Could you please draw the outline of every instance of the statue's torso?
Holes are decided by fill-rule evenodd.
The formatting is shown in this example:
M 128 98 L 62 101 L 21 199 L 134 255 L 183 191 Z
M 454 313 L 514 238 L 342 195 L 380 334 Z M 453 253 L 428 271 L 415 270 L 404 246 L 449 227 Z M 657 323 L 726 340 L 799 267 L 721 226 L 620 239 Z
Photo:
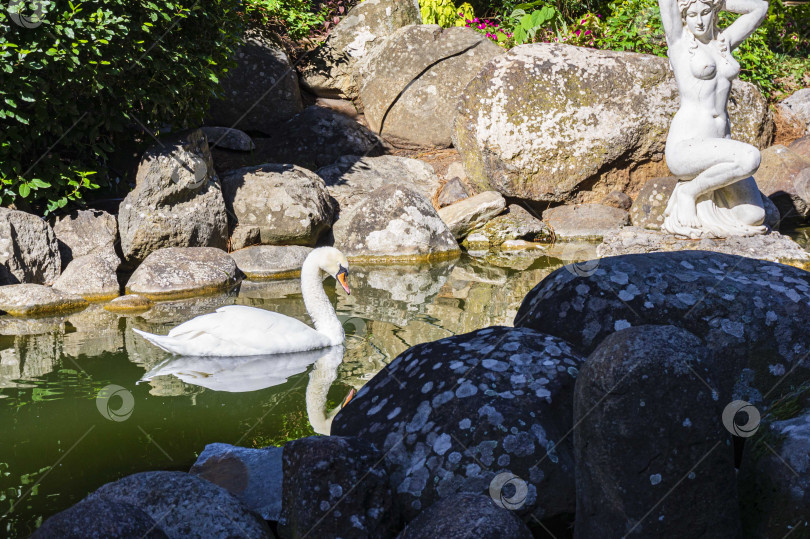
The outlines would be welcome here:
M 683 39 L 668 51 L 670 62 L 674 71 L 679 90 L 681 102 L 679 111 L 672 120 L 668 140 L 681 140 L 693 138 L 724 138 L 729 136 L 730 132 L 726 106 L 733 79 L 739 75 L 739 65 L 729 51 L 721 52 L 717 40 L 706 44 L 697 42 L 697 49 L 690 49 L 690 39 Z

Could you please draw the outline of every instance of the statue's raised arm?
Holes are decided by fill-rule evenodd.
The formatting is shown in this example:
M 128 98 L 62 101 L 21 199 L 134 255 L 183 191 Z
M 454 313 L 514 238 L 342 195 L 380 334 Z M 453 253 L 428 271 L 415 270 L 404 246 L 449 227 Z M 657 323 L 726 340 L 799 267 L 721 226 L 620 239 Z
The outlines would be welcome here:
M 732 140 L 726 107 L 733 79 L 738 76 L 741 67 L 730 52 L 755 31 L 767 14 L 768 3 L 761 0 L 659 0 L 661 15 L 667 38 L 668 54 L 680 94 L 680 106 L 671 123 L 665 149 L 667 165 L 672 173 L 681 179 L 672 194 L 665 212 L 664 231 L 689 238 L 747 236 L 766 233 L 768 229 L 762 225 L 765 215 L 762 198 L 752 175 L 759 167 L 761 156 L 757 148 L 743 142 Z M 723 31 L 719 28 L 719 13 L 724 9 L 741 15 Z
M 767 15 L 769 4 L 764 0 L 727 0 L 725 4 L 725 10 L 733 13 L 742 14 L 730 26 L 722 31 L 725 36 L 730 48 L 733 50 L 741 43 L 756 31 Z

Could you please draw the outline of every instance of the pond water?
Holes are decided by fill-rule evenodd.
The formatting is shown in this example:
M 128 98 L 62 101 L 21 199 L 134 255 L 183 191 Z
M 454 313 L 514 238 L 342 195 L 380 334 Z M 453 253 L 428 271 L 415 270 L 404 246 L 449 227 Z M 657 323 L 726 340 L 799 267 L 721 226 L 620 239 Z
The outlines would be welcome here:
M 346 346 L 330 353 L 226 360 L 177 358 L 154 347 L 133 332 L 133 328 L 164 334 L 178 323 L 228 304 L 245 304 L 276 311 L 310 323 L 302 302 L 298 280 L 245 282 L 231 294 L 158 304 L 144 314 L 124 316 L 105 311 L 100 304 L 64 317 L 37 319 L 0 318 L 0 506 L 0 528 L 7 537 L 27 537 L 45 518 L 72 505 L 103 484 L 137 472 L 151 470 L 188 470 L 207 443 L 223 442 L 250 447 L 263 447 L 328 430 L 332 415 L 352 389 L 358 389 L 391 360 L 411 346 L 492 325 L 511 325 L 519 304 L 532 287 L 564 262 L 538 251 L 476 258 L 465 255 L 458 259 L 425 265 L 351 267 L 352 296 L 337 291 L 334 279 L 324 283 L 347 333 Z

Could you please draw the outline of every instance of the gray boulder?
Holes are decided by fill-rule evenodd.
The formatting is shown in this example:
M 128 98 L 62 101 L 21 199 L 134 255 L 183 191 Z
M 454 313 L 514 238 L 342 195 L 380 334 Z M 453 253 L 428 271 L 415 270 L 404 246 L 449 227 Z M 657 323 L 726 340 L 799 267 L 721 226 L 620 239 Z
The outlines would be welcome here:
M 57 218 L 53 224 L 53 229 L 57 238 L 63 269 L 71 260 L 87 255 L 100 255 L 110 260 L 114 265 L 116 270 L 121 261 L 116 253 L 115 246 L 118 241 L 118 224 L 115 216 L 100 210 L 78 210 Z
M 135 187 L 120 204 L 118 220 L 122 252 L 128 262 L 136 264 L 144 260 L 150 253 L 165 247 L 212 247 L 225 248 L 227 241 L 227 221 L 226 210 L 206 139 L 201 130 L 196 130 L 177 135 L 152 147 L 145 152 L 138 169 Z
M 601 200 L 601 204 L 625 210 L 630 210 L 633 200 L 629 196 L 622 192 L 618 191 L 611 191 Z
M 420 345 L 403 352 L 366 384 L 333 420 L 332 435 L 355 436 L 372 443 L 384 453 L 390 484 L 407 522 L 435 502 L 459 492 L 481 493 L 491 489 L 502 494 L 519 516 L 542 519 L 575 512 L 573 441 L 569 434 L 573 424 L 573 393 L 576 374 L 583 360 L 565 341 L 531 330 L 500 327 L 492 327 Z M 521 497 L 500 488 L 504 472 L 518 477 L 511 486 L 521 489 Z
M 789 149 L 799 154 L 806 159 L 810 160 L 810 135 L 807 135 L 794 141 L 789 145 Z
M 453 177 L 445 182 L 441 187 L 437 199 L 439 208 L 445 207 L 465 199 L 469 197 L 470 195 L 467 188 L 458 177 Z
M 265 164 L 260 166 L 243 168 L 229 172 L 221 177 L 222 191 L 233 227 L 258 228 L 261 244 L 284 245 L 295 244 L 313 246 L 324 231 L 330 228 L 333 216 L 333 208 L 323 180 L 315 173 L 297 166 L 280 164 Z
M 396 156 L 363 157 L 359 156 L 343 156 L 334 163 L 317 171 L 325 182 L 330 195 L 336 200 L 340 211 L 346 211 L 364 200 L 369 193 L 385 185 L 394 184 L 408 188 L 431 200 L 440 184 L 440 180 L 431 165 L 420 160 Z
M 466 539 L 472 537 L 479 539 L 532 539 L 532 534 L 520 518 L 510 511 L 497 505 L 490 496 L 471 493 L 458 493 L 438 501 L 422 512 L 406 526 L 404 530 L 399 534 L 398 539 L 417 539 L 430 538 L 453 539 Z
M 97 254 L 91 254 L 74 258 L 53 285 L 53 289 L 81 296 L 88 301 L 105 301 L 113 299 L 120 295 L 120 287 L 116 272 L 116 263 L 112 262 L 108 256 Z
M 800 223 L 806 220 L 810 214 L 810 159 L 782 145 L 776 145 L 761 151 L 762 159 L 759 169 L 754 175 L 757 184 L 762 192 L 772 200 L 779 210 L 782 220 L 788 223 Z
M 313 248 L 298 246 L 275 246 L 263 245 L 249 247 L 235 251 L 229 254 L 241 272 L 249 279 L 255 280 L 260 279 L 280 279 L 294 277 L 299 275 L 304 261 Z
M 268 538 L 273 536 L 266 523 L 226 490 L 210 482 L 190 474 L 179 472 L 158 471 L 133 474 L 101 487 L 88 497 L 89 500 L 105 500 L 110 502 L 128 504 L 139 508 L 156 521 L 169 538 L 249 537 Z
M 214 147 L 231 150 L 246 152 L 251 151 L 255 149 L 255 145 L 250 136 L 240 130 L 226 127 L 215 127 L 205 126 L 201 128 L 207 138 L 210 149 Z
M 742 537 L 731 436 L 722 423 L 723 408 L 729 403 L 733 377 L 733 365 L 708 350 L 700 339 L 685 330 L 671 326 L 640 326 L 617 331 L 602 341 L 586 360 L 577 378 L 574 411 L 574 435 L 577 504 L 575 534 L 577 538 L 630 536 L 641 534 L 646 537 L 690 537 L 703 536 L 737 538 Z
M 0 285 L 25 283 L 50 284 L 58 277 L 61 269 L 61 259 L 56 237 L 52 228 L 43 220 L 31 214 L 0 207 Z
M 543 220 L 548 223 L 554 233 L 556 239 L 564 241 L 583 241 L 600 240 L 604 237 L 614 234 L 622 227 L 630 224 L 630 214 L 625 210 L 600 204 L 583 204 L 579 205 L 565 205 L 549 209 L 543 212 Z
M 371 129 L 396 146 L 418 148 L 442 148 L 451 146 L 451 130 L 459 95 L 490 59 L 503 54 L 503 49 L 473 30 L 460 27 L 442 28 L 437 25 L 410 25 L 399 29 L 364 57 L 357 65 L 359 96 L 364 108 L 365 117 Z
M 126 294 L 138 294 L 153 300 L 176 299 L 219 292 L 230 289 L 241 281 L 241 276 L 233 259 L 225 252 L 219 249 L 207 247 L 189 248 L 178 248 L 174 247 L 161 249 L 148 256 L 132 275 L 126 285 Z
M 396 259 L 426 260 L 430 258 L 455 256 L 459 251 L 458 245 L 450 231 L 427 199 L 414 191 L 400 185 L 388 184 L 373 191 L 366 196 L 364 201 L 343 212 L 333 226 L 334 245 L 349 257 L 360 258 L 367 261 L 388 261 Z
M 379 451 L 366 441 L 357 438 L 334 436 L 304 438 L 288 442 L 283 449 L 283 465 L 282 510 L 278 534 L 283 538 L 340 536 L 345 538 L 392 537 L 397 520 L 392 495 Z
M 810 88 L 805 88 L 797 91 L 787 98 L 781 101 L 778 106 L 782 108 L 801 121 L 806 130 L 810 132 Z
M 515 318 L 515 326 L 532 328 L 567 340 L 581 352 L 590 353 L 605 337 L 621 329 L 642 325 L 673 325 L 689 331 L 705 341 L 707 347 L 734 366 L 739 377 L 734 396 L 756 403 L 767 398 L 766 404 L 778 398 L 778 394 L 769 391 L 779 379 L 785 387 L 807 377 L 808 364 L 801 363 L 810 351 L 810 340 L 806 328 L 810 322 L 810 274 L 798 268 L 744 257 L 700 251 L 676 252 L 618 256 L 597 260 L 588 265 L 571 265 L 557 270 L 547 277 L 526 296 Z
M 207 445 L 189 472 L 224 488 L 241 501 L 251 510 L 262 516 L 265 520 L 279 521 L 282 503 L 282 448 L 270 447 L 258 449 L 239 447 L 222 443 L 213 443 Z
M 519 240 L 550 243 L 555 239 L 553 233 L 547 224 L 543 222 L 521 206 L 513 204 L 508 206 L 506 212 L 492 219 L 482 226 L 476 229 L 466 237 L 463 243 L 467 248 L 482 248 L 501 247 L 506 241 Z
M 269 141 L 272 147 L 267 148 L 265 162 L 290 163 L 314 170 L 333 163 L 343 156 L 350 155 L 378 156 L 386 153 L 387 147 L 382 138 L 363 125 L 345 115 L 330 109 L 312 105 L 278 128 L 276 136 Z
M 584 48 L 561 44 L 538 43 L 518 46 L 490 61 L 464 90 L 454 124 L 453 145 L 459 151 L 471 184 L 480 191 L 494 189 L 507 196 L 546 202 L 598 202 L 611 191 L 635 192 L 650 178 L 667 175 L 663 154 L 670 121 L 679 106 L 678 91 L 667 59 L 641 54 Z M 753 84 L 734 80 L 729 109 L 733 138 L 764 148 L 772 138 L 773 124 L 766 101 Z
M 149 539 L 164 539 L 168 537 L 153 518 L 141 509 L 131 504 L 113 502 L 101 499 L 85 499 L 70 508 L 48 518 L 32 535 L 32 539 L 49 539 L 57 537 L 61 539 L 100 539 L 134 537 Z
M 41 316 L 73 311 L 83 309 L 88 305 L 87 301 L 79 296 L 56 290 L 50 287 L 37 284 L 16 284 L 12 285 L 0 286 L 0 311 L 16 316 Z
M 462 239 L 473 230 L 483 225 L 506 210 L 506 201 L 497 191 L 489 191 L 464 199 L 449 206 L 439 209 L 439 215 L 446 224 L 456 239 Z
M 367 55 L 369 51 L 397 29 L 407 25 L 422 24 L 418 1 L 411 0 L 366 0 L 351 9 L 330 32 L 325 42 L 316 49 L 307 55 L 300 70 L 302 85 L 316 95 L 323 97 L 339 97 L 355 100 L 358 96 L 358 90 L 355 78 L 355 67 L 358 61 Z
M 236 67 L 229 72 L 226 78 L 222 81 L 223 99 L 211 101 L 206 123 L 249 131 L 270 133 L 281 123 L 289 119 L 301 111 L 303 107 L 296 73 L 283 49 L 270 38 L 255 30 L 250 30 L 244 34 L 241 45 L 235 53 Z

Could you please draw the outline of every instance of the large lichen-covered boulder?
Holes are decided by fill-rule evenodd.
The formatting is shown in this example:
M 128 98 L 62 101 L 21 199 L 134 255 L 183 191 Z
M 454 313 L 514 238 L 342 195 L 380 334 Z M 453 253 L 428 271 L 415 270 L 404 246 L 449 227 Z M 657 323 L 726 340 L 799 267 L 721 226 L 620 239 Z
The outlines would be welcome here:
M 792 115 L 799 120 L 807 131 L 810 131 L 810 88 L 804 88 L 795 92 L 790 96 L 779 103 L 778 106 Z
M 577 426 L 574 432 L 577 506 L 575 536 L 583 538 L 632 536 L 659 537 L 705 536 L 735 538 L 741 537 L 739 505 L 737 501 L 732 436 L 722 423 L 723 410 L 729 402 L 733 378 L 730 365 L 721 354 L 712 354 L 698 337 L 682 329 L 671 326 L 640 326 L 625 329 L 608 336 L 585 361 L 576 383 L 574 421 Z
M 225 251 L 214 248 L 197 247 L 199 248 L 164 248 L 150 254 L 131 276 L 126 286 L 126 294 L 138 294 L 154 300 L 176 299 L 225 291 L 239 283 L 241 276 L 235 262 Z
M 359 94 L 355 77 L 355 64 L 387 36 L 403 26 L 422 23 L 418 0 L 366 0 L 351 9 L 330 32 L 325 42 L 306 56 L 300 71 L 301 84 L 317 96 L 330 98 L 334 97 L 356 99 Z
M 56 237 L 52 228 L 44 221 L 34 215 L 19 211 L 0 207 L 0 286 L 4 285 L 25 283 L 42 284 L 50 284 L 59 276 L 61 269 L 61 259 Z
M 260 539 L 274 537 L 265 522 L 225 489 L 196 476 L 181 472 L 157 471 L 137 473 L 104 485 L 89 496 L 88 500 L 105 500 L 110 502 L 128 504 L 139 508 L 155 520 L 169 538 L 182 538 L 234 537 L 245 536 Z
M 241 44 L 235 53 L 236 67 L 229 72 L 226 78 L 222 81 L 223 99 L 211 101 L 206 123 L 245 131 L 272 132 L 278 124 L 291 118 L 303 109 L 297 74 L 282 47 L 267 36 L 256 30 L 250 30 L 243 36 Z
M 200 129 L 176 135 L 153 146 L 144 153 L 138 168 L 135 187 L 120 204 L 118 219 L 122 252 L 128 262 L 136 264 L 158 249 L 166 247 L 212 247 L 225 248 L 227 241 L 227 218 L 225 205 L 206 139 Z
M 519 478 L 512 486 L 525 492 L 517 500 L 510 491 L 502 494 L 513 501 L 517 515 L 542 519 L 574 511 L 574 478 L 573 443 L 570 431 L 573 425 L 573 392 L 577 370 L 584 361 L 564 340 L 523 328 L 492 327 L 420 345 L 406 350 L 367 383 L 333 420 L 332 434 L 357 436 L 374 444 L 384 453 L 390 483 L 407 521 L 432 504 L 459 492 L 486 493 L 498 475 L 507 472 Z
M 783 220 L 788 223 L 800 223 L 806 220 L 810 213 L 810 159 L 782 145 L 774 145 L 761 152 L 761 164 L 754 177 L 759 188 L 776 205 Z
M 222 176 L 221 181 L 223 197 L 233 226 L 258 228 L 261 244 L 280 245 L 314 245 L 323 232 L 331 228 L 333 208 L 323 180 L 315 173 L 297 166 L 282 164 L 266 164 L 256 167 L 250 167 L 234 170 Z
M 459 247 L 453 235 L 427 199 L 418 193 L 400 185 L 387 184 L 369 193 L 362 202 L 341 213 L 333 228 L 335 246 L 351 258 L 362 259 L 368 262 L 402 260 L 422 260 L 455 256 L 459 253 Z
M 437 25 L 409 25 L 396 31 L 358 63 L 359 95 L 364 108 L 365 117 L 371 129 L 396 146 L 418 148 L 441 148 L 450 146 L 452 123 L 459 95 L 490 59 L 503 54 L 503 49 L 484 36 L 468 28 L 456 27 L 443 29 Z
M 496 189 L 506 196 L 546 202 L 598 202 L 611 191 L 618 190 L 633 195 L 648 178 L 668 175 L 663 153 L 669 124 L 679 105 L 678 91 L 667 59 L 641 54 L 583 48 L 560 44 L 540 43 L 519 46 L 490 61 L 464 91 L 454 125 L 453 144 L 461 155 L 470 182 L 480 190 Z M 751 84 L 734 81 L 729 108 L 733 138 L 764 147 L 770 142 L 772 123 L 765 100 Z
M 431 201 L 441 182 L 431 165 L 421 160 L 389 155 L 375 157 L 344 155 L 331 165 L 318 169 L 317 173 L 322 177 L 332 198 L 338 203 L 338 211 L 346 211 L 363 200 L 371 191 L 388 184 L 397 184 L 413 190 Z
M 710 351 L 720 352 L 740 376 L 733 396 L 757 403 L 767 397 L 771 403 L 792 383 L 806 379 L 809 365 L 805 360 L 810 351 L 810 337 L 806 329 L 810 323 L 810 273 L 790 266 L 738 256 L 700 251 L 675 252 L 626 255 L 600 259 L 587 266 L 570 265 L 557 270 L 547 277 L 526 296 L 514 320 L 515 327 L 528 327 L 568 340 L 581 352 L 590 353 L 605 337 L 624 328 L 641 325 L 673 325 L 687 330 L 705 341 Z M 767 393 L 783 375 L 787 375 L 776 391 Z

